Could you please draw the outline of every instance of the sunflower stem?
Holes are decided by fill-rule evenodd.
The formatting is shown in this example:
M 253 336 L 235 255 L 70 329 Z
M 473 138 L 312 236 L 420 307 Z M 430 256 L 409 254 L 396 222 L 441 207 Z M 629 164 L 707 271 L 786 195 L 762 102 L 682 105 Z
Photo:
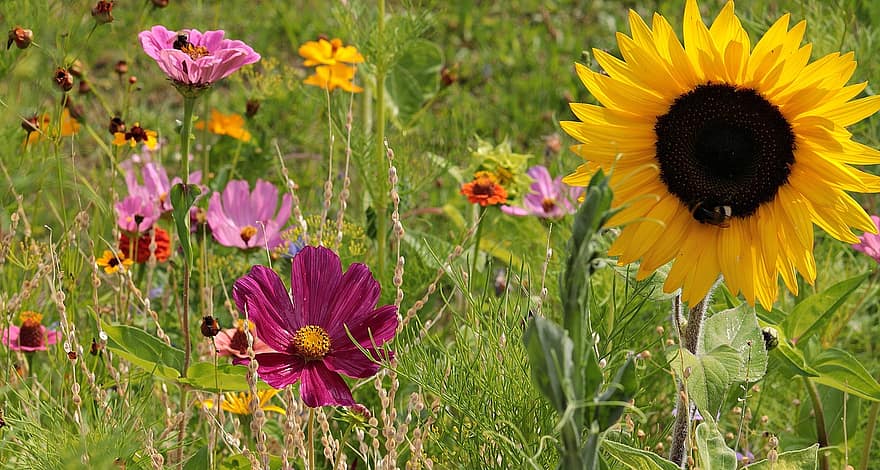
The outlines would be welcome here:
M 814 412 L 816 426 L 817 438 L 820 449 L 819 469 L 824 470 L 830 470 L 830 460 L 827 452 L 822 452 L 822 449 L 828 447 L 829 443 L 824 414 L 824 409 L 815 384 L 808 377 L 803 377 L 804 383 L 811 400 Z
M 687 446 L 693 405 L 690 401 L 687 390 L 686 377 L 681 377 L 678 382 L 678 395 L 676 409 L 678 410 L 672 432 L 672 441 L 669 459 L 684 469 L 686 465 L 688 451 Z M 702 332 L 706 310 L 710 301 L 712 290 L 710 289 L 705 298 L 694 306 L 690 311 L 684 331 L 681 331 L 679 325 L 675 325 L 681 336 L 680 343 L 683 348 L 696 356 Z M 678 310 L 680 306 L 679 301 L 674 301 L 674 321 L 678 324 Z

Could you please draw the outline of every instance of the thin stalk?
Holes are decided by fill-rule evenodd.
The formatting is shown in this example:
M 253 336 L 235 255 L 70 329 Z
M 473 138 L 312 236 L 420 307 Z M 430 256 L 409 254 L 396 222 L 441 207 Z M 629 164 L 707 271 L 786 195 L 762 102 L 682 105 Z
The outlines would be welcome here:
M 187 370 L 191 360 L 191 340 L 189 332 L 189 299 L 191 262 L 189 258 L 184 256 L 183 265 L 184 269 L 183 278 L 181 321 L 181 326 L 184 342 L 184 361 L 182 373 L 182 377 L 186 377 Z M 196 98 L 192 97 L 184 97 L 184 113 L 181 132 L 181 156 L 183 163 L 183 177 L 184 191 L 188 191 L 189 185 L 189 159 L 190 137 L 192 129 L 192 121 Z M 181 242 L 191 246 L 189 229 L 190 223 L 188 210 L 183 220 L 187 228 L 185 236 L 187 240 Z
M 339 447 L 337 451 L 333 465 L 333 470 L 335 470 L 339 465 L 345 444 L 350 433 L 352 425 L 349 425 L 346 429 L 344 433 L 343 433 L 339 442 Z
M 479 214 L 477 223 L 477 227 L 475 237 L 474 249 L 470 277 L 476 276 L 476 272 L 477 260 L 479 252 L 479 247 L 481 239 L 482 226 L 484 214 L 485 214 L 486 206 L 480 206 Z
M 377 64 L 376 75 L 376 147 L 375 152 L 376 164 L 375 168 L 386 168 L 385 143 L 385 106 L 384 101 L 386 72 L 384 59 Z M 385 272 L 387 236 L 387 222 L 386 218 L 387 208 L 387 192 L 384 178 L 377 178 L 378 191 L 374 195 L 374 199 L 376 222 L 378 269 L 378 278 L 382 279 Z M 377 22 L 377 35 L 381 42 L 384 36 L 385 0 L 377 0 L 378 11 Z
M 808 377 L 803 377 L 804 383 L 812 403 L 816 424 L 817 437 L 820 449 L 828 447 L 829 441 L 826 430 L 826 426 L 823 406 L 820 399 L 816 385 Z M 821 456 L 819 464 L 821 470 L 830 470 L 830 460 L 827 452 L 820 452 Z
M 670 460 L 682 468 L 686 468 L 687 454 L 687 442 L 690 429 L 691 413 L 691 404 L 687 394 L 686 377 L 680 377 L 678 385 L 677 413 L 672 432 L 672 442 L 670 452 Z M 680 344 L 683 348 L 696 355 L 702 333 L 702 329 L 705 317 L 705 313 L 712 293 L 711 289 L 705 298 L 690 309 L 686 328 L 681 334 Z
M 880 414 L 880 402 L 874 402 L 871 407 L 869 413 L 866 431 L 866 439 L 862 451 L 860 466 L 860 470 L 867 470 L 870 456 L 874 433 L 876 429 L 878 414 Z
M 315 470 L 314 433 L 315 409 L 310 407 L 309 409 L 308 436 L 309 444 L 307 448 L 308 460 L 309 464 L 308 465 L 307 470 Z

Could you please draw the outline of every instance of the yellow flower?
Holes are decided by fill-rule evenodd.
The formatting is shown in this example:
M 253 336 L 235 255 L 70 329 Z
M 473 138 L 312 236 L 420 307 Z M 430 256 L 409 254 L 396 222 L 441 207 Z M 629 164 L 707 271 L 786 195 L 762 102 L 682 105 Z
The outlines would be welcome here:
M 138 143 L 142 142 L 151 150 L 155 150 L 158 144 L 157 137 L 157 133 L 154 131 L 145 129 L 139 126 L 139 123 L 135 123 L 129 131 L 125 132 L 115 132 L 113 144 L 119 146 L 125 145 L 127 143 L 133 148 Z
M 302 45 L 298 51 L 301 56 L 305 58 L 304 66 L 329 65 L 335 65 L 338 63 L 359 63 L 364 62 L 364 58 L 357 50 L 354 46 L 343 46 L 341 39 L 335 38 L 330 41 L 322 38 L 317 41 L 309 41 Z
M 328 66 L 320 66 L 316 67 L 315 74 L 308 77 L 303 81 L 306 84 L 317 86 L 332 91 L 337 88 L 354 93 L 362 92 L 363 88 L 353 84 L 352 80 L 356 71 L 356 67 L 347 65 L 340 63 Z
M 50 130 L 49 126 L 51 119 L 49 113 L 43 113 L 42 115 L 31 117 L 27 122 L 22 125 L 28 132 L 24 145 L 30 145 L 36 143 L 45 135 L 51 136 L 55 135 L 56 130 Z M 80 128 L 80 123 L 70 115 L 69 108 L 62 109 L 60 135 L 64 137 L 72 136 L 79 132 Z
M 783 15 L 757 43 L 752 43 L 735 14 L 733 1 L 727 3 L 709 29 L 702 21 L 696 0 L 687 0 L 684 15 L 684 44 L 680 43 L 666 19 L 655 13 L 650 28 L 634 11 L 629 14 L 631 36 L 617 34 L 622 60 L 596 48 L 592 51 L 604 74 L 578 65 L 577 74 L 602 106 L 574 102 L 571 108 L 580 121 L 561 123 L 565 131 L 582 143 L 572 149 L 587 161 L 564 181 L 575 186 L 586 186 L 591 175 L 600 168 L 609 173 L 614 195 L 613 206 L 622 209 L 608 223 L 625 227 L 609 251 L 623 264 L 641 260 L 638 277 L 643 278 L 674 259 L 664 286 L 666 293 L 681 289 L 682 298 L 692 305 L 703 299 L 720 274 L 733 294 L 740 292 L 751 305 L 756 300 L 769 310 L 776 299 L 780 275 L 788 289 L 797 293 L 797 271 L 811 284 L 817 275 L 813 251 L 813 223 L 847 244 L 859 242 L 850 227 L 876 234 L 876 226 L 846 191 L 869 193 L 880 192 L 880 179 L 850 166 L 880 164 L 879 151 L 852 140 L 846 128 L 880 110 L 880 95 L 855 99 L 867 83 L 846 85 L 856 66 L 852 53 L 832 53 L 809 64 L 811 44 L 801 45 L 805 21 L 789 29 L 790 15 Z
M 215 109 L 211 109 L 211 118 L 207 122 L 207 127 L 208 131 L 218 135 L 226 135 L 244 142 L 249 142 L 251 139 L 251 135 L 244 127 L 245 122 L 242 116 L 234 113 L 228 114 L 224 114 Z M 204 129 L 206 126 L 205 122 L 200 121 L 195 124 L 195 129 Z
M 127 256 L 121 251 L 114 254 L 111 250 L 104 250 L 102 257 L 96 260 L 96 264 L 100 267 L 102 267 L 107 274 L 112 274 L 121 270 L 123 272 L 129 268 L 133 264 L 133 260 L 125 257 Z
M 249 392 L 227 392 L 222 395 L 221 404 L 221 409 L 235 414 L 246 415 L 251 415 L 250 405 L 253 395 Z M 267 404 L 271 398 L 281 391 L 273 388 L 256 392 L 259 402 L 259 408 L 265 411 L 269 411 L 276 412 L 286 416 L 285 410 L 277 406 Z M 214 404 L 213 399 L 206 399 L 201 402 L 201 406 L 209 409 L 213 408 Z

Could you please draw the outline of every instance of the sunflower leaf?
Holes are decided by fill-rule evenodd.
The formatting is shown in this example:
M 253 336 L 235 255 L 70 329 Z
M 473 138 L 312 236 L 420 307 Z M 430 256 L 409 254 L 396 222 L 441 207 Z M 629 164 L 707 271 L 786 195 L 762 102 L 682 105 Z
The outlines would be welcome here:
M 827 323 L 835 312 L 863 282 L 871 272 L 866 272 L 833 285 L 821 292 L 811 295 L 797 304 L 781 324 L 787 336 L 796 342 L 802 341 L 819 332 Z
M 764 345 L 763 335 L 754 312 L 749 306 L 743 304 L 738 307 L 720 312 L 708 318 L 704 324 L 703 350 L 709 350 L 720 345 L 727 345 L 739 352 L 742 360 L 740 369 L 732 371 L 731 379 L 738 381 L 753 382 L 758 380 L 765 374 L 768 360 L 768 355 Z
M 726 445 L 724 438 L 714 423 L 704 422 L 697 426 L 695 439 L 698 453 L 701 461 L 701 468 L 707 470 L 732 470 L 737 468 L 737 461 L 735 452 Z
M 818 463 L 818 454 L 819 444 L 814 444 L 812 446 L 802 449 L 780 453 L 776 461 L 762 460 L 747 466 L 745 469 L 752 470 L 816 470 Z
M 808 362 L 819 375 L 812 379 L 816 382 L 872 401 L 880 401 L 880 385 L 857 359 L 847 351 L 835 348 L 831 348 L 820 352 L 816 355 L 809 358 Z
M 659 456 L 656 453 L 632 447 L 622 443 L 606 439 L 601 446 L 601 450 L 610 457 L 613 461 L 622 467 L 614 466 L 614 468 L 624 468 L 634 470 L 679 470 L 679 466 L 675 465 L 674 463 Z
M 686 378 L 688 394 L 703 416 L 714 416 L 720 407 L 728 389 L 735 380 L 735 375 L 742 367 L 741 353 L 728 345 L 720 345 L 707 354 L 696 355 L 682 348 L 671 351 L 669 355 L 669 361 L 678 378 Z M 683 372 L 689 370 L 688 375 Z

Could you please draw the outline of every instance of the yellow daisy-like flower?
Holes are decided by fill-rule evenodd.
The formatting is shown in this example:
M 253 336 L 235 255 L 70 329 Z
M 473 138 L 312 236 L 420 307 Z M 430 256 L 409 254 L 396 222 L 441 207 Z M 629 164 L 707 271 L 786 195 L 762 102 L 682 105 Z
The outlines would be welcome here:
M 123 132 L 115 132 L 113 144 L 119 146 L 128 144 L 133 148 L 139 143 L 143 142 L 149 150 L 155 150 L 158 144 L 157 135 L 156 131 L 145 129 L 139 126 L 139 123 L 135 123 L 130 130 Z
M 316 67 L 315 73 L 304 80 L 305 84 L 317 86 L 332 91 L 337 88 L 354 93 L 362 92 L 364 89 L 356 85 L 352 82 L 357 68 L 353 66 L 348 66 L 342 63 L 338 63 L 333 65 Z
M 617 34 L 622 60 L 600 50 L 592 50 L 603 74 L 578 65 L 577 74 L 602 106 L 574 103 L 570 106 L 581 122 L 562 122 L 563 129 L 582 143 L 572 149 L 587 161 L 564 180 L 571 185 L 584 186 L 599 167 L 609 173 L 614 195 L 613 206 L 623 208 L 608 223 L 625 226 L 609 252 L 623 264 L 641 260 L 638 278 L 643 278 L 674 259 L 663 289 L 668 293 L 680 288 L 683 300 L 693 304 L 703 299 L 721 273 L 731 291 L 770 309 L 777 296 L 779 275 L 790 291 L 797 292 L 796 272 L 812 284 L 817 273 L 813 252 L 813 223 L 843 242 L 858 243 L 850 227 L 876 234 L 876 226 L 847 192 L 880 192 L 880 178 L 849 166 L 880 163 L 880 152 L 852 140 L 846 128 L 880 110 L 880 95 L 855 99 L 867 83 L 846 85 L 856 66 L 852 53 L 833 53 L 810 63 L 811 44 L 801 45 L 806 22 L 789 27 L 790 15 L 782 16 L 754 46 L 734 12 L 734 3 L 729 1 L 709 28 L 702 21 L 696 0 L 686 1 L 683 46 L 664 17 L 654 14 L 651 28 L 634 12 L 629 13 L 631 35 Z
M 249 392 L 227 392 L 222 395 L 221 404 L 221 409 L 235 414 L 246 415 L 251 415 L 250 404 L 253 395 Z M 256 392 L 259 402 L 259 408 L 265 411 L 269 411 L 276 412 L 282 415 L 286 415 L 285 410 L 277 406 L 266 404 L 281 390 L 273 389 L 269 389 Z M 213 399 L 206 399 L 201 402 L 201 406 L 209 409 L 213 408 L 214 404 Z
M 27 131 L 27 135 L 24 144 L 29 145 L 36 143 L 43 137 L 44 133 L 48 134 L 54 134 L 54 130 L 50 131 L 49 127 L 51 119 L 48 113 L 43 113 L 42 115 L 34 116 L 23 123 L 22 126 Z M 69 109 L 63 108 L 61 116 L 60 136 L 65 137 L 72 136 L 78 133 L 80 129 L 80 124 L 76 119 L 71 116 Z
M 244 127 L 245 122 L 242 116 L 234 113 L 228 114 L 224 114 L 215 109 L 212 109 L 210 118 L 207 123 L 200 121 L 195 124 L 196 129 L 203 129 L 207 126 L 209 132 L 219 135 L 226 135 L 244 142 L 249 142 L 251 139 L 251 135 Z
M 327 65 L 334 65 L 338 63 L 359 63 L 364 62 L 364 58 L 357 50 L 354 46 L 344 46 L 341 39 L 335 38 L 329 41 L 326 39 L 322 38 L 317 41 L 309 41 L 300 46 L 298 53 L 307 60 L 303 61 L 305 66 Z
M 129 268 L 133 264 L 133 260 L 126 257 L 125 253 L 120 251 L 114 254 L 111 250 L 104 250 L 102 257 L 96 260 L 96 264 L 104 269 L 105 273 L 112 274 L 121 270 L 123 272 Z

